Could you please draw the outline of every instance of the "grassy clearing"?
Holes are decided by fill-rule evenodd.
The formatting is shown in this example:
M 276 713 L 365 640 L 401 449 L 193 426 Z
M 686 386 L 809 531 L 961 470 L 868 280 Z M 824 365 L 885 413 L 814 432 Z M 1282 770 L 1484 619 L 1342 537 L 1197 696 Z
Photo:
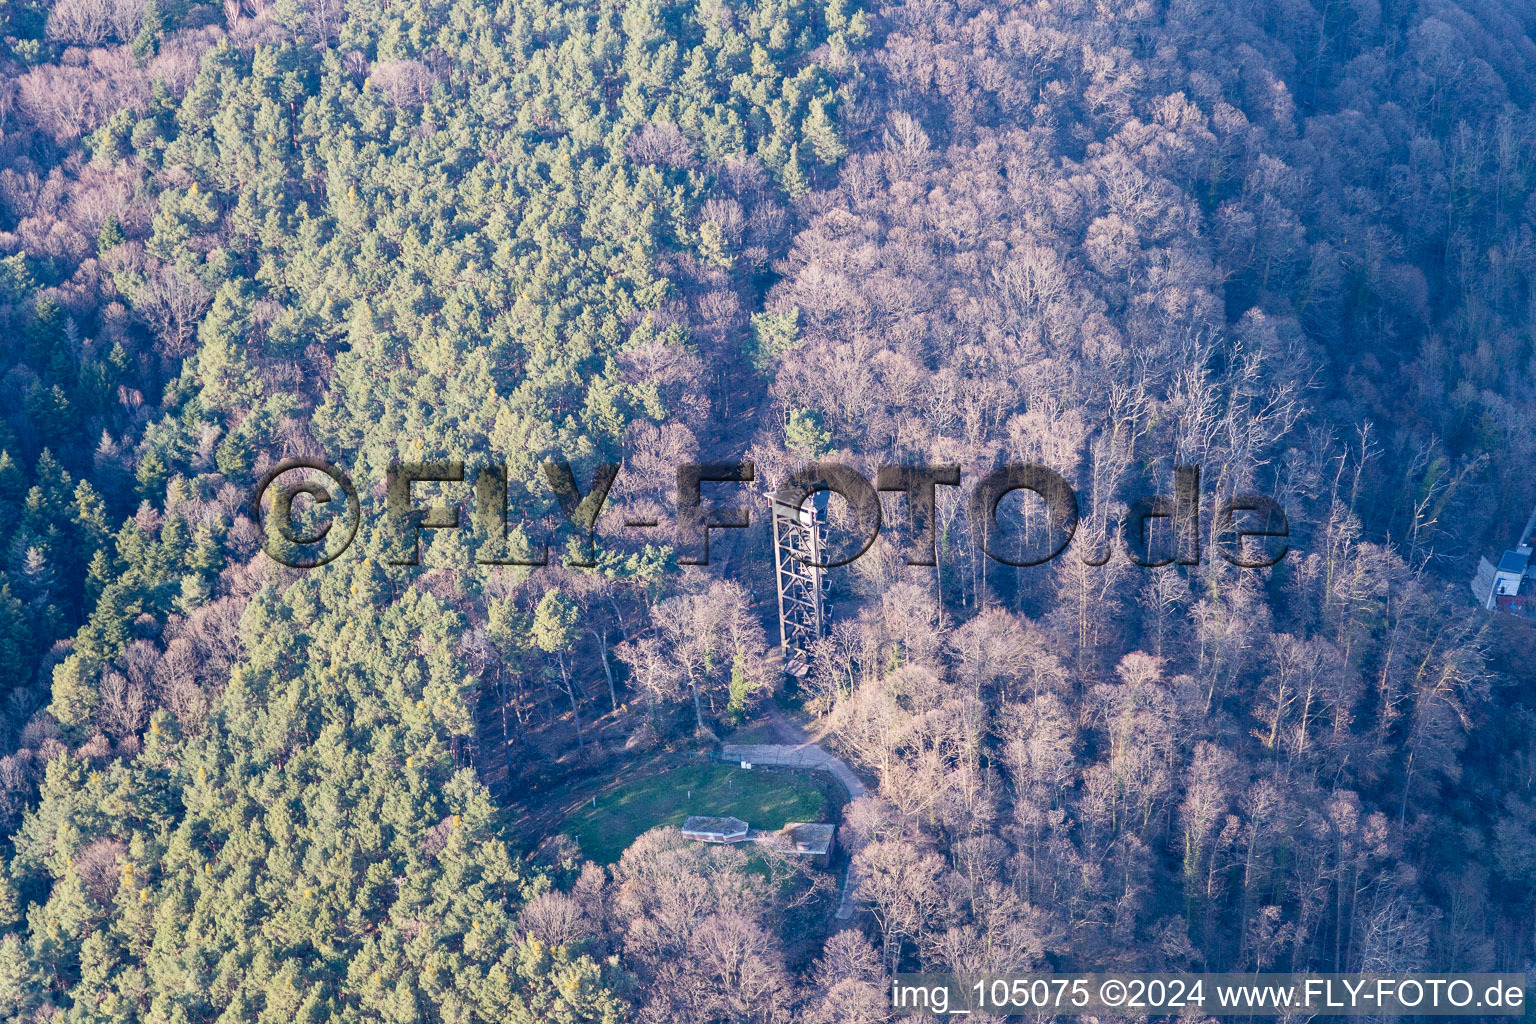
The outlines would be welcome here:
M 575 838 L 585 856 L 599 863 L 614 863 L 637 836 L 660 825 L 680 826 L 690 814 L 733 816 L 748 822 L 753 828 L 778 829 L 789 821 L 821 821 L 827 802 L 823 788 L 807 774 L 757 769 L 746 771 L 720 763 L 683 766 L 597 795 L 595 808 L 590 802 L 574 810 L 561 830 Z

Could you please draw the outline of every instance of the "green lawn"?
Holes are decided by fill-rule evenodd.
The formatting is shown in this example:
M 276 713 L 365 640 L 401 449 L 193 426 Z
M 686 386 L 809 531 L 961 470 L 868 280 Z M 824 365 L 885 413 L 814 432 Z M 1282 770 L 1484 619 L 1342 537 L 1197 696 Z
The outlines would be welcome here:
M 778 829 L 790 821 L 822 821 L 826 800 L 822 788 L 804 774 L 784 771 L 744 770 L 726 764 L 687 765 L 597 795 L 595 808 L 590 802 L 575 810 L 561 830 L 574 837 L 587 858 L 605 864 L 616 862 L 624 850 L 642 833 L 661 825 L 680 826 L 688 815 L 735 816 L 757 829 Z

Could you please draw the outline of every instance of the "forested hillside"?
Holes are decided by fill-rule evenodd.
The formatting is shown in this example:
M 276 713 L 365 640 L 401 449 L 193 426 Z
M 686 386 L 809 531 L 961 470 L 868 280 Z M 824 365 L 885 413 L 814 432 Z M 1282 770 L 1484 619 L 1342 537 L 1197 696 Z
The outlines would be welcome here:
M 1483 551 L 1508 543 L 1535 503 L 1536 10 L 1497 0 L 1300 0 L 1266 3 L 763 0 L 348 2 L 344 0 L 0 0 L 0 1012 L 16 1021 L 871 1022 L 888 1019 L 884 979 L 896 970 L 1522 970 L 1536 959 L 1536 739 L 1528 625 L 1476 609 L 1465 584 Z M 803 462 L 825 457 L 855 465 L 958 464 L 968 486 L 999 464 L 1039 462 L 1072 482 L 1083 520 L 1066 554 L 1028 569 L 991 560 L 963 488 L 938 488 L 937 568 L 904 565 L 905 499 L 888 496 L 886 537 L 832 579 L 833 621 L 798 682 L 780 674 L 763 501 L 743 535 L 714 533 L 715 566 L 681 567 L 672 537 L 679 463 L 755 461 L 751 499 Z M 681 757 L 773 708 L 797 712 L 868 779 L 872 794 L 843 808 L 840 838 L 860 877 L 858 917 L 833 924 L 813 873 L 657 828 L 602 866 L 559 835 L 559 801 L 660 755 Z M 321 568 L 289 569 L 265 553 L 250 495 L 266 470 L 294 455 L 330 460 L 357 480 L 364 524 L 353 547 Z M 1142 568 L 1126 556 L 1129 509 L 1201 466 L 1201 563 Z M 420 562 L 384 522 L 391 462 L 467 461 L 466 483 L 418 488 L 417 504 L 463 499 L 462 528 L 424 533 Z M 1289 554 L 1271 569 L 1229 565 L 1217 507 L 1244 492 L 1273 496 L 1290 521 Z M 592 540 L 557 528 L 562 514 L 543 463 L 564 458 L 583 495 L 602 464 L 623 464 Z M 470 480 L 499 465 L 514 528 L 503 538 L 470 512 Z M 1002 519 L 1038 531 L 1040 517 L 1012 498 Z

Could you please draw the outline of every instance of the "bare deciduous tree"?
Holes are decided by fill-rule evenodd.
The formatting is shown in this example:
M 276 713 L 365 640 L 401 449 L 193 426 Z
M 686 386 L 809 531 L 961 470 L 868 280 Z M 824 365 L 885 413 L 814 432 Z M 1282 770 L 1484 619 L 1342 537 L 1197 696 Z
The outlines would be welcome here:
M 180 358 L 192 352 L 192 341 L 198 321 L 210 305 L 212 296 L 200 282 L 176 268 L 162 264 L 151 269 L 133 297 L 134 307 L 147 321 L 163 342 L 163 354 L 171 358 Z
M 50 40 L 74 43 L 86 46 L 99 46 L 113 31 L 114 6 L 112 0 L 59 0 L 48 13 L 45 32 Z

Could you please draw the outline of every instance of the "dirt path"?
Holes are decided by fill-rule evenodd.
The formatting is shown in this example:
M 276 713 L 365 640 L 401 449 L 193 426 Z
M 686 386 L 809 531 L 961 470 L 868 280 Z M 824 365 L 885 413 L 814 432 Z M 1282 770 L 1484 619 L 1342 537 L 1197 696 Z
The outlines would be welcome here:
M 736 762 L 748 762 L 757 765 L 827 771 L 836 779 L 852 800 L 868 795 L 868 789 L 848 765 L 814 740 L 799 726 L 774 707 L 770 714 L 775 731 L 784 742 L 777 744 L 724 744 L 721 749 L 722 760 Z M 857 890 L 859 882 L 854 866 L 850 861 L 835 917 L 840 920 L 850 920 L 855 913 Z

